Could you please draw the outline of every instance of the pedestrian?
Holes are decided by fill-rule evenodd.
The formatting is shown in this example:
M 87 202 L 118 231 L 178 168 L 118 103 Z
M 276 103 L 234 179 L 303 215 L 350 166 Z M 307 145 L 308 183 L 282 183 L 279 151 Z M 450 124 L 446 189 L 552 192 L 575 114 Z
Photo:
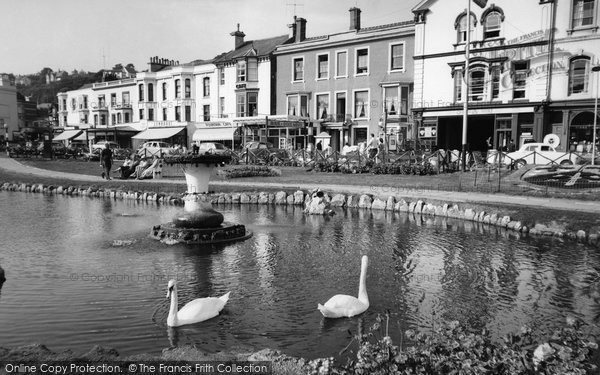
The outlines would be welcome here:
M 320 140 L 319 140 L 316 145 L 316 150 L 318 151 L 322 151 L 323 147 L 322 145 L 322 141 Z
M 368 143 L 367 147 L 368 151 L 368 156 L 370 159 L 374 159 L 378 152 L 379 145 L 379 141 L 378 140 L 372 132 L 371 134 L 371 138 Z
M 385 153 L 385 144 L 383 138 L 379 138 L 378 148 L 377 155 L 377 161 L 378 163 L 383 162 Z
M 510 140 L 510 142 L 508 148 L 508 152 L 515 152 L 516 150 L 516 146 L 513 140 Z
M 104 170 L 102 173 L 102 178 L 107 178 L 105 179 L 110 180 L 110 173 L 112 165 L 113 154 L 109 144 L 109 142 L 105 143 L 105 147 L 101 152 L 100 158 L 101 162 L 101 166 L 102 166 Z

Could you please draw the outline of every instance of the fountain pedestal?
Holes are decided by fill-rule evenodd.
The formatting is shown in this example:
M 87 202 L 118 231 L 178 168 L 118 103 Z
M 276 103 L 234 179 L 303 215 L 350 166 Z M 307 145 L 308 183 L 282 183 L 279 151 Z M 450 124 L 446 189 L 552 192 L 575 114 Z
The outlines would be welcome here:
M 184 197 L 184 206 L 182 211 L 175 216 L 171 222 L 153 227 L 150 236 L 167 244 L 181 243 L 194 244 L 210 244 L 236 241 L 249 238 L 252 234 L 241 224 L 226 223 L 222 214 L 214 210 L 210 204 L 199 200 L 201 194 L 207 193 L 210 179 L 216 172 L 217 168 L 230 160 L 230 156 L 208 154 L 204 155 L 187 155 L 167 156 L 164 163 L 171 164 L 179 164 L 185 175 L 187 187 L 187 191 Z

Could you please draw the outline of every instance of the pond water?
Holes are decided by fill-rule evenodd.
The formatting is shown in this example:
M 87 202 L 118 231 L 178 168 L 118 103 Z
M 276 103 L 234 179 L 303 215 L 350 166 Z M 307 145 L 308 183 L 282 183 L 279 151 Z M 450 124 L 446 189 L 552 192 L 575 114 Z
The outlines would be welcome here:
M 473 328 L 487 327 L 496 336 L 517 330 L 524 324 L 547 333 L 562 325 L 566 315 L 571 314 L 591 323 L 600 313 L 596 281 L 600 264 L 598 251 L 583 245 L 552 239 L 516 238 L 514 234 L 461 221 L 437 220 L 381 212 L 341 211 L 332 218 L 304 216 L 298 207 L 219 206 L 228 221 L 244 223 L 255 235 L 247 241 L 214 247 L 167 246 L 146 237 L 152 225 L 167 222 L 181 208 L 132 202 L 9 192 L 0 192 L 2 240 L 0 260 L 8 279 L 0 291 L 0 342 L 5 348 L 39 342 L 54 350 L 71 349 L 79 353 L 97 344 L 117 349 L 123 356 L 146 352 L 158 354 L 166 346 L 192 344 L 208 352 L 273 348 L 304 357 L 337 356 L 359 329 L 371 327 L 377 315 L 390 311 L 390 335 L 398 341 L 401 331 L 411 328 L 429 329 L 444 319 L 458 320 Z M 167 280 L 178 279 L 180 305 L 196 297 L 217 296 L 231 290 L 231 298 L 220 316 L 208 321 L 174 329 L 167 329 L 168 301 L 166 295 Z M 371 307 L 364 315 L 350 319 L 326 320 L 315 307 L 337 293 L 357 295 L 361 254 L 370 256 L 367 284 Z M 135 241 L 130 246 L 114 246 L 114 240 Z

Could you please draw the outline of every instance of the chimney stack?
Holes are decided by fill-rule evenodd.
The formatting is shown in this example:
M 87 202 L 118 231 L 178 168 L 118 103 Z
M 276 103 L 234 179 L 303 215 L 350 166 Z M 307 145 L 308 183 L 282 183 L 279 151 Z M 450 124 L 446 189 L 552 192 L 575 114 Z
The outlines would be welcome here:
M 240 26 L 238 22 L 237 26 L 237 30 L 231 33 L 230 35 L 235 37 L 235 49 L 237 49 L 244 43 L 244 39 L 245 35 L 239 28 Z
M 306 24 L 307 22 L 305 18 L 299 17 L 295 18 L 294 37 L 296 43 L 304 41 L 306 38 Z
M 359 31 L 361 27 L 360 22 L 360 18 L 361 10 L 358 8 L 354 7 L 350 9 L 349 8 L 350 16 L 350 30 L 352 30 Z

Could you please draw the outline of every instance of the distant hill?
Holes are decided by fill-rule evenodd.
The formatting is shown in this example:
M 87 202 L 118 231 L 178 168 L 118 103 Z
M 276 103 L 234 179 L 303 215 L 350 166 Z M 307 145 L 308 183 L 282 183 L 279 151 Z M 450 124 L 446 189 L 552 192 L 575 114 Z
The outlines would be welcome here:
M 46 76 L 43 71 L 39 73 L 25 76 L 30 79 L 30 84 L 26 85 L 17 82 L 16 86 L 18 91 L 25 96 L 31 96 L 31 100 L 38 103 L 55 103 L 57 93 L 77 89 L 86 84 L 102 81 L 102 71 L 95 73 L 79 71 L 78 74 L 65 75 L 53 82 L 46 83 Z

